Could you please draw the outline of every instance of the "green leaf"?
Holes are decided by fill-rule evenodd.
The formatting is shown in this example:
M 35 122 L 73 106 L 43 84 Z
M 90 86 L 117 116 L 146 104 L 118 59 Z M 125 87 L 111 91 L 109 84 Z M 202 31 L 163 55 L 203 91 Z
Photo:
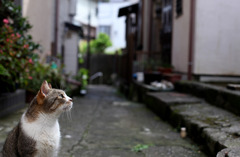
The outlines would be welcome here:
M 131 150 L 136 152 L 140 152 L 145 149 L 148 149 L 149 147 L 149 145 L 138 144 L 131 149 Z
M 10 75 L 7 69 L 5 68 L 4 67 L 4 66 L 0 64 L 0 75 L 5 76 L 9 76 L 10 78 Z

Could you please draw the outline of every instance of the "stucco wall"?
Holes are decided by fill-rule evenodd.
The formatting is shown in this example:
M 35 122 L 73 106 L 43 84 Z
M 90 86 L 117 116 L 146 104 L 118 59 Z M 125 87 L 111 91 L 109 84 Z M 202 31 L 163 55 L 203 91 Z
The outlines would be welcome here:
M 240 0 L 197 0 L 196 9 L 196 26 L 195 41 L 194 64 L 194 73 L 197 74 L 225 75 L 240 75 L 240 15 L 239 17 L 240 11 L 239 7 L 240 5 Z
M 70 30 L 66 36 L 64 43 L 65 45 L 65 49 L 64 64 L 66 65 L 64 69 L 66 73 L 73 75 L 75 75 L 77 74 L 78 66 L 78 45 L 79 37 L 77 33 L 71 31 Z
M 52 35 L 53 29 L 53 22 L 54 9 L 52 9 L 54 5 L 53 0 L 23 0 L 23 8 L 22 12 L 24 17 L 28 17 L 27 18 L 32 26 L 33 24 L 33 26 L 29 33 L 32 35 L 34 41 L 38 43 L 42 46 L 42 49 L 43 53 L 41 53 L 41 60 L 43 60 L 47 54 L 51 53 L 51 43 L 53 40 L 53 33 Z
M 174 70 L 180 72 L 186 73 L 188 69 L 188 63 L 189 43 L 189 31 L 190 13 L 190 5 L 189 1 L 184 0 L 183 3 L 183 13 L 181 16 L 177 17 L 176 13 L 175 9 L 176 11 L 175 5 L 176 7 L 176 1 L 174 0 L 173 11 L 174 12 L 173 17 L 173 25 L 172 44 L 172 65 L 174 66 Z

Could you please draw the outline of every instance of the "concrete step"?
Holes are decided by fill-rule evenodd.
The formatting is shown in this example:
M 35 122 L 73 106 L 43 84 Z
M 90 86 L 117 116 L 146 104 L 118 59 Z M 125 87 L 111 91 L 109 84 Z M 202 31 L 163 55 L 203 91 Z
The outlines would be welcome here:
M 205 101 L 191 95 L 174 92 L 148 92 L 145 98 L 145 104 L 162 118 L 170 122 L 175 127 L 180 130 L 181 127 L 186 127 L 188 136 L 197 142 L 205 147 L 210 153 L 210 154 L 216 156 L 218 153 L 218 157 L 222 157 L 226 155 L 233 157 L 237 157 L 233 155 L 240 151 L 236 148 L 240 147 L 240 118 L 234 114 L 230 112 L 215 106 L 209 104 Z
M 240 91 L 236 91 L 228 89 L 225 87 L 224 87 L 213 85 L 198 82 L 186 81 L 183 81 L 175 83 L 175 90 L 180 92 L 187 93 L 194 95 L 200 98 L 202 98 L 207 102 L 218 107 L 220 107 L 229 111 L 237 115 L 240 115 Z

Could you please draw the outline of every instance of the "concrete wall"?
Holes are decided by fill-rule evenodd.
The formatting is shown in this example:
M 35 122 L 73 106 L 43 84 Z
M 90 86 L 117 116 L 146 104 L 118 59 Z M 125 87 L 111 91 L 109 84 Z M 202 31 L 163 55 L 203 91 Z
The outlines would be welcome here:
M 175 9 L 176 5 L 176 1 L 174 0 L 173 10 L 174 14 L 173 15 L 173 25 L 172 44 L 172 65 L 173 65 L 175 69 L 173 70 L 180 72 L 186 73 L 188 68 L 188 62 L 189 44 L 189 29 L 190 23 L 189 25 L 190 19 L 190 5 L 189 1 L 184 0 L 183 3 L 183 13 L 181 16 L 177 17 Z
M 240 26 L 240 10 L 239 8 L 240 4 L 240 0 L 197 0 L 196 9 L 196 24 L 195 37 L 194 68 L 194 73 L 197 74 L 223 75 L 240 75 Z
M 66 65 L 64 69 L 65 69 L 65 72 L 70 74 L 72 75 L 76 75 L 78 70 L 78 47 L 79 37 L 77 33 L 72 31 L 69 31 L 66 36 L 64 41 L 65 49 L 64 64 Z
M 24 17 L 28 17 L 27 18 L 32 26 L 34 27 L 29 32 L 32 36 L 34 41 L 42 45 L 42 49 L 43 53 L 41 54 L 40 59 L 43 61 L 46 55 L 51 53 L 51 43 L 53 40 L 53 24 L 54 6 L 54 1 L 52 0 L 23 0 L 23 8 L 22 12 Z

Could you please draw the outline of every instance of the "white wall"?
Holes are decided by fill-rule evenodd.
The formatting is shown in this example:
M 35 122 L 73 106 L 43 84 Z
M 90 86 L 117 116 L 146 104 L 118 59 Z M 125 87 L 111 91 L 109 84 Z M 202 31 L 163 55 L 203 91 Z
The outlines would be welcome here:
M 102 25 L 105 26 L 110 26 L 111 28 L 110 36 L 112 43 L 113 44 L 111 48 L 108 49 L 108 51 L 114 51 L 120 48 L 125 48 L 126 46 L 125 34 L 126 28 L 126 22 L 125 24 L 126 16 L 118 17 L 118 12 L 120 8 L 128 6 L 132 4 L 133 3 L 125 2 L 118 3 L 114 2 L 116 3 L 99 3 L 99 5 L 98 26 Z
M 181 16 L 177 17 L 176 16 L 175 5 L 176 7 L 176 1 L 174 0 L 174 4 L 173 13 L 174 11 L 173 18 L 173 27 L 172 46 L 172 65 L 173 65 L 175 69 L 173 70 L 180 72 L 186 73 L 188 69 L 188 62 L 189 44 L 189 32 L 190 12 L 190 5 L 189 1 L 184 0 L 183 3 L 183 13 Z
M 74 20 L 79 21 L 77 22 L 81 22 L 85 24 L 88 24 L 88 19 L 89 11 L 91 15 L 91 19 L 90 24 L 95 27 L 97 26 L 97 18 L 96 13 L 97 3 L 93 0 L 77 0 L 77 4 L 76 15 L 74 18 Z
M 196 17 L 195 49 L 194 56 L 194 73 L 197 74 L 232 75 L 240 75 L 240 15 L 239 17 L 240 11 L 239 7 L 240 5 L 240 0 L 197 0 Z
M 51 43 L 53 40 L 53 22 L 54 9 L 51 9 L 55 7 L 54 6 L 53 0 L 40 0 L 42 1 L 23 0 L 23 8 L 22 10 L 23 16 L 27 18 L 32 26 L 33 26 L 29 33 L 33 36 L 33 41 L 39 43 L 42 47 L 42 52 L 40 58 L 42 62 L 45 58 L 47 54 L 51 54 Z
M 75 75 L 77 74 L 78 66 L 78 46 L 79 38 L 78 33 L 69 31 L 69 32 L 68 36 L 67 34 L 64 42 L 65 46 L 65 52 L 64 61 L 66 65 L 64 69 L 65 69 L 65 73 L 72 74 L 70 75 Z

